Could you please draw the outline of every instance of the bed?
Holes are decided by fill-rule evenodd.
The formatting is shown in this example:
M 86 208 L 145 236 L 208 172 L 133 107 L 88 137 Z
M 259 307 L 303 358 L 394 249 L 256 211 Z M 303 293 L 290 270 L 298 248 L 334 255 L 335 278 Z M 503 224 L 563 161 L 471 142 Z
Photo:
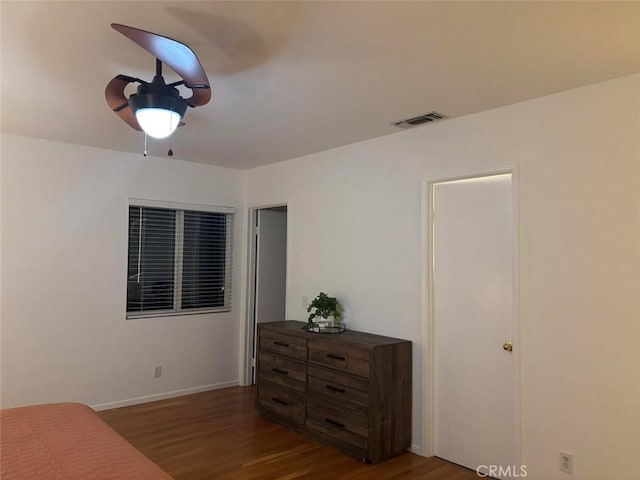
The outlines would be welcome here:
M 5 409 L 1 409 L 0 426 L 0 479 L 7 480 L 173 480 L 168 475 L 113 430 L 88 406 L 76 403 L 58 403 Z

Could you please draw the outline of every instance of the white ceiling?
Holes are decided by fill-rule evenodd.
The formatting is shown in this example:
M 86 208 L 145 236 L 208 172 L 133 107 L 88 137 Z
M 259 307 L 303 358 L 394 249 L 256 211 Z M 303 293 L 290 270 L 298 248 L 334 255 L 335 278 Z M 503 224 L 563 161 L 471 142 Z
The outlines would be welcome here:
M 150 80 L 154 72 L 154 57 L 109 27 L 113 21 L 166 35 L 189 45 L 199 57 L 213 87 L 212 103 L 186 112 L 186 126 L 179 129 L 173 140 L 174 158 L 237 168 L 250 168 L 396 132 L 391 122 L 434 110 L 453 118 L 640 71 L 640 2 L 246 2 L 98 2 L 1 2 L 2 104 L 2 131 L 127 152 L 143 152 L 143 135 L 122 122 L 105 104 L 104 89 L 109 80 L 120 73 Z M 149 154 L 165 156 L 169 142 L 150 140 Z M 167 82 L 178 78 L 167 71 Z

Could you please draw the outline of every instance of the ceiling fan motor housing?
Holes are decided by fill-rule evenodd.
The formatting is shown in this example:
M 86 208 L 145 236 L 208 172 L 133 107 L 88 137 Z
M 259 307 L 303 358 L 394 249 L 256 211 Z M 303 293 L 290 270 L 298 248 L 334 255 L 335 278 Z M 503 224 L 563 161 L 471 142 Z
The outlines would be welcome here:
M 158 108 L 173 111 L 179 114 L 182 119 L 188 106 L 187 102 L 181 98 L 177 88 L 162 83 L 156 83 L 155 81 L 149 84 L 141 84 L 137 89 L 137 94 L 130 95 L 128 102 L 134 113 L 139 109 L 148 108 Z

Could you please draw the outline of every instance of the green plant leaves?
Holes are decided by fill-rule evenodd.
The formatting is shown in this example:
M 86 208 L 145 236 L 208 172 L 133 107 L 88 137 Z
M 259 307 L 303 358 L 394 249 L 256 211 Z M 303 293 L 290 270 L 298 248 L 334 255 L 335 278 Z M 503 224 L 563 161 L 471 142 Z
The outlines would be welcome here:
M 339 319 L 341 315 L 340 311 L 341 307 L 336 297 L 330 297 L 324 292 L 320 292 L 316 298 L 314 298 L 307 309 L 307 312 L 311 312 L 314 308 L 316 310 L 309 316 L 308 321 L 310 323 L 317 317 L 328 318 L 329 316 L 333 316 L 337 319 Z

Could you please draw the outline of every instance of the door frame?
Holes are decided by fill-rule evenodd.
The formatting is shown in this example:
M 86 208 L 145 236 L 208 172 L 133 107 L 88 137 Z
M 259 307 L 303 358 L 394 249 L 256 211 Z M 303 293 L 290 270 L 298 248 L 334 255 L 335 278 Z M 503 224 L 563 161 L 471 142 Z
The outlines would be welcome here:
M 290 247 L 289 208 L 286 202 L 252 206 L 248 208 L 247 223 L 247 265 L 245 319 L 244 360 L 244 367 L 242 373 L 243 379 L 243 385 L 252 385 L 253 381 L 252 369 L 255 366 L 252 364 L 255 338 L 255 327 L 254 323 L 255 317 L 255 298 L 256 288 L 255 281 L 257 265 L 256 260 L 256 254 L 257 242 L 256 244 L 255 226 L 259 209 L 260 210 L 282 207 L 287 208 L 286 259 L 285 300 L 285 318 L 289 317 L 287 296 L 290 289 Z
M 512 342 L 514 346 L 513 356 L 514 362 L 514 437 L 516 456 L 515 461 L 517 465 L 521 465 L 521 350 L 520 285 L 519 250 L 519 186 L 517 165 L 509 165 L 504 168 L 493 170 L 485 170 L 453 176 L 422 180 L 422 236 L 421 240 L 422 256 L 422 343 L 423 347 L 422 364 L 422 401 L 421 406 L 422 420 L 422 456 L 433 457 L 435 450 L 434 420 L 435 412 L 434 400 L 435 396 L 434 374 L 435 370 L 434 348 L 435 344 L 435 320 L 433 308 L 434 288 L 434 254 L 433 235 L 434 207 L 433 202 L 434 186 L 437 184 L 505 174 L 511 174 L 513 218 L 512 236 L 513 240 L 513 284 L 512 288 L 513 306 L 513 337 Z

